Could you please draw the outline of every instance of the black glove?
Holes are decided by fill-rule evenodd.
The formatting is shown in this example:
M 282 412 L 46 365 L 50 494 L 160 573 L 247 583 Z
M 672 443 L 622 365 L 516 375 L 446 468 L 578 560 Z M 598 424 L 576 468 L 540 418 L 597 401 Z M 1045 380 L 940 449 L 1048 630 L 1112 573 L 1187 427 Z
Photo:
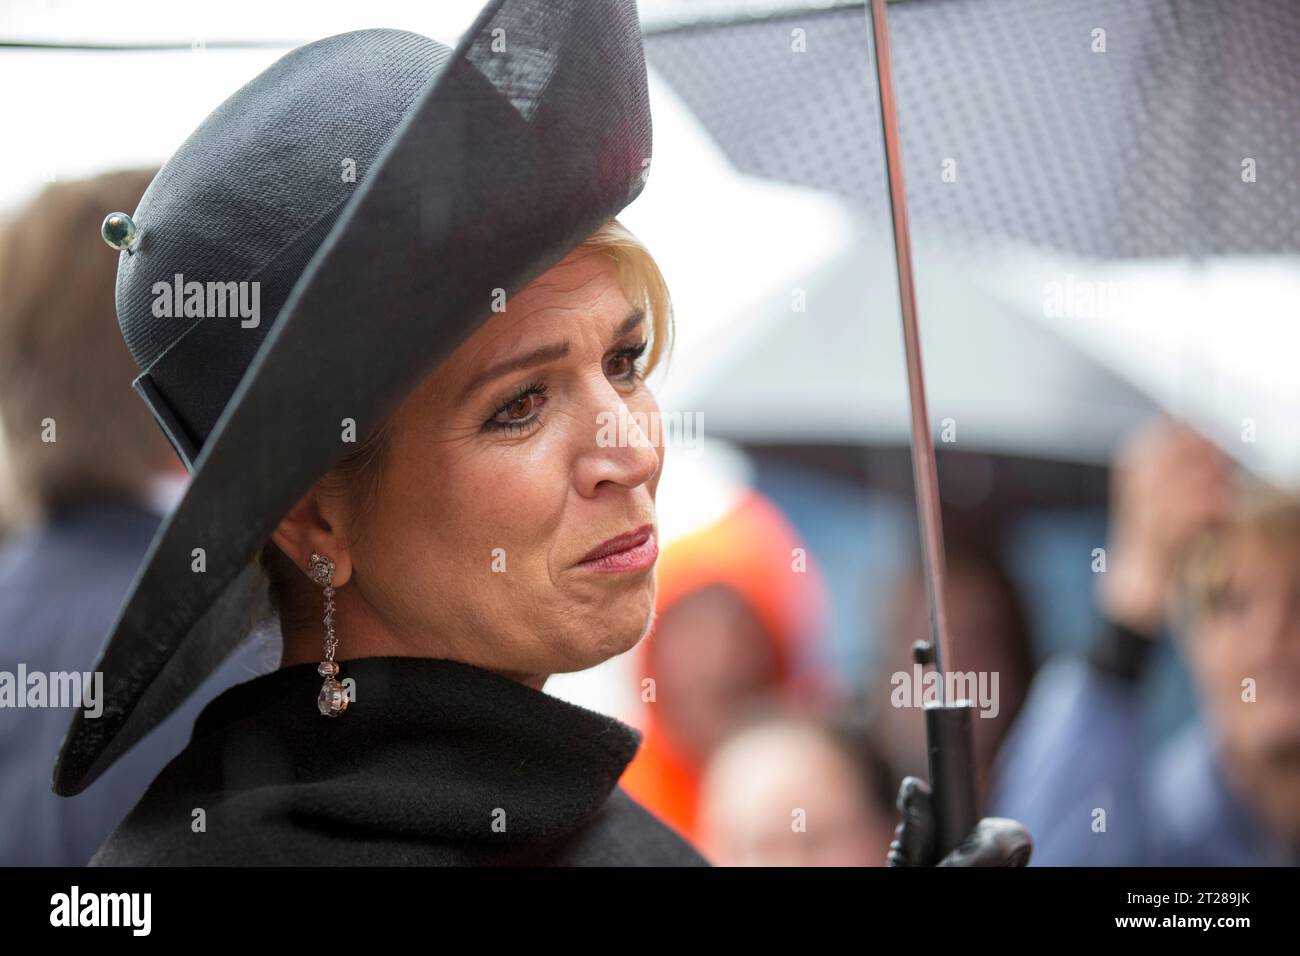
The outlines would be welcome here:
M 1025 866 L 1032 852 L 1032 839 L 1027 830 L 1017 822 L 1006 818 L 984 817 L 958 846 L 940 860 L 936 860 L 935 829 L 930 788 L 924 781 L 911 776 L 903 778 L 897 803 L 901 816 L 888 856 L 888 866 Z

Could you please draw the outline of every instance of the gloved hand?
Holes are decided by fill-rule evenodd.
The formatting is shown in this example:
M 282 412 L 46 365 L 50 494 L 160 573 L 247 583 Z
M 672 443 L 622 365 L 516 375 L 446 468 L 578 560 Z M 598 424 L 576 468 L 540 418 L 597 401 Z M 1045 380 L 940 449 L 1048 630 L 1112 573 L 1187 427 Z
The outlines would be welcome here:
M 924 781 L 910 776 L 904 778 L 900 787 L 897 805 L 901 815 L 888 856 L 888 866 L 1025 866 L 1032 852 L 1032 838 L 1026 829 L 1014 820 L 995 817 L 984 817 L 961 843 L 941 860 L 937 860 L 935 824 L 932 808 L 931 790 Z

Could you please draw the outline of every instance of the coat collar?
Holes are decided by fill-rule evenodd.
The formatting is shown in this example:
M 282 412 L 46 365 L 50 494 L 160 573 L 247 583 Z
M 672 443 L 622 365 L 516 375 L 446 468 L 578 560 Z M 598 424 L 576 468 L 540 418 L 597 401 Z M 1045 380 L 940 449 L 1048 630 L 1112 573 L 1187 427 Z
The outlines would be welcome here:
M 318 713 L 316 699 L 322 680 L 312 663 L 289 666 L 238 685 L 211 701 L 195 722 L 190 773 L 203 766 L 207 785 L 227 800 L 270 801 L 321 823 L 334 823 L 416 837 L 512 843 L 571 832 L 593 815 L 608 798 L 641 742 L 640 732 L 615 719 L 569 703 L 486 670 L 454 660 L 407 657 L 372 657 L 341 662 L 341 678 L 355 680 L 355 699 L 341 716 L 329 719 Z

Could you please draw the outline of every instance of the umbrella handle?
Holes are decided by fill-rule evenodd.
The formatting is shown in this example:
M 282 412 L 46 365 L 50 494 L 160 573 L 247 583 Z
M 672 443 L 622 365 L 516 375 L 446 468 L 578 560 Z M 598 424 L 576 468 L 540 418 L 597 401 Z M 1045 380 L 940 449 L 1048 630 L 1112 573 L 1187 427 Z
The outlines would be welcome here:
M 973 831 L 981 817 L 975 783 L 975 767 L 972 722 L 975 705 L 968 701 L 924 707 L 933 816 L 935 823 L 936 859 L 942 859 Z

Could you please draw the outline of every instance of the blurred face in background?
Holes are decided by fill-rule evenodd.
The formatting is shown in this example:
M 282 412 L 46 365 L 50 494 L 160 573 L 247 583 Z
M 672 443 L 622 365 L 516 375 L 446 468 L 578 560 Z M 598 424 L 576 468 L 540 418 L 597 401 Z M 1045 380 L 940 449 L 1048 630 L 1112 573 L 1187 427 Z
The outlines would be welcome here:
M 755 612 L 735 591 L 722 585 L 700 589 L 671 604 L 656 620 L 652 642 L 661 720 L 679 748 L 701 763 L 746 714 L 755 701 L 764 698 L 777 682 L 777 665 L 772 640 Z
M 707 768 L 701 783 L 700 834 L 702 851 L 717 866 L 883 866 L 895 825 L 891 815 L 874 800 L 863 773 L 840 747 L 816 727 L 793 721 L 768 724 L 739 732 L 720 747 Z
M 1228 770 L 1278 829 L 1300 838 L 1300 541 L 1267 540 L 1258 534 L 1242 530 L 1225 539 L 1222 550 L 1223 576 L 1198 616 L 1184 648 L 1203 704 L 1223 746 Z
M 119 328 L 113 300 L 119 256 L 109 253 L 98 233 L 106 211 L 136 208 L 157 169 L 109 172 L 88 179 L 54 182 L 16 209 L 6 212 L 0 235 L 0 447 L 5 472 L 0 481 L 0 526 L 7 530 L 29 526 L 62 509 L 95 497 L 132 498 L 147 492 L 150 482 L 161 473 L 181 477 L 185 470 L 143 402 L 128 385 L 140 372 Z M 57 423 L 57 440 L 51 440 L 41 423 L 48 418 Z

